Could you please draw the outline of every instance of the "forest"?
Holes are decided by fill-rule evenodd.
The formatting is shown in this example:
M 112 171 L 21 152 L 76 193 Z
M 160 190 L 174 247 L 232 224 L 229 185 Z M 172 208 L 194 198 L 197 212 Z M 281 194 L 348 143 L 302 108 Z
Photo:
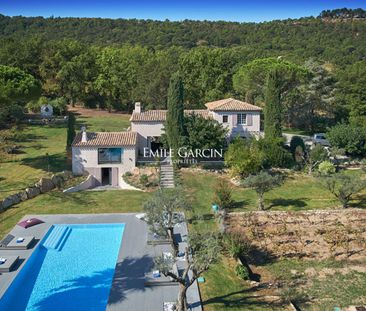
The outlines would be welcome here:
M 75 18 L 11 17 L 0 15 L 0 126 L 5 127 L 19 119 L 21 109 L 36 111 L 41 103 L 52 99 L 54 104 L 78 103 L 91 107 L 131 112 L 134 101 L 141 101 L 145 108 L 166 108 L 169 79 L 177 71 L 183 78 L 185 108 L 201 108 L 206 102 L 231 96 L 263 106 L 264 83 L 265 75 L 274 66 L 279 68 L 283 76 L 284 125 L 313 131 L 323 129 L 338 122 L 353 120 L 362 125 L 366 116 L 366 30 L 365 11 L 360 9 L 354 10 L 341 9 L 331 11 L 323 11 L 319 16 L 259 23 L 249 23 L 194 21 L 186 20 L 181 22 L 90 18 Z M 25 79 L 28 84 L 22 84 L 24 96 L 20 96 L 19 83 Z M 8 77 L 17 77 L 14 81 Z

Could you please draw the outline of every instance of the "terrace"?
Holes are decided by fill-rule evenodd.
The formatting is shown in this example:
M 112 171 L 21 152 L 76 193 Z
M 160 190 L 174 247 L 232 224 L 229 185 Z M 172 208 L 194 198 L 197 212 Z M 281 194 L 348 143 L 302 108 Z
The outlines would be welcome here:
M 12 256 L 19 256 L 19 263 L 12 272 L 0 274 L 0 298 L 3 298 L 6 292 L 28 262 L 33 265 L 35 263 L 28 260 L 38 247 L 42 247 L 39 242 L 43 239 L 52 225 L 57 224 L 112 224 L 121 223 L 125 224 L 122 241 L 119 249 L 107 305 L 107 310 L 163 310 L 163 303 L 176 301 L 178 293 L 178 286 L 172 282 L 165 282 L 164 286 L 154 283 L 147 286 L 146 281 L 151 279 L 146 276 L 152 271 L 154 257 L 169 251 L 169 245 L 149 245 L 148 240 L 148 230 L 146 222 L 139 219 L 132 213 L 124 214 L 106 214 L 42 215 L 26 215 L 23 219 L 35 217 L 41 219 L 46 222 L 27 229 L 16 226 L 9 233 L 15 236 L 33 235 L 37 241 L 37 245 L 27 250 L 0 250 L 1 257 Z M 86 282 L 84 275 L 78 279 L 70 280 L 70 284 L 66 284 L 61 288 L 56 290 L 46 299 L 42 300 L 43 307 L 50 306 L 55 299 L 59 302 L 65 298 L 81 291 L 88 292 L 92 296 L 106 282 L 101 282 L 106 276 L 101 271 L 95 274 Z M 187 297 L 192 309 L 196 311 L 201 310 L 200 298 L 197 285 L 195 284 L 188 290 Z M 187 234 L 187 228 L 184 224 L 176 228 L 182 242 Z M 97 251 L 97 246 L 95 250 L 91 249 L 90 252 Z M 179 270 L 179 265 L 184 263 L 177 263 Z M 57 305 L 59 309 L 63 305 Z

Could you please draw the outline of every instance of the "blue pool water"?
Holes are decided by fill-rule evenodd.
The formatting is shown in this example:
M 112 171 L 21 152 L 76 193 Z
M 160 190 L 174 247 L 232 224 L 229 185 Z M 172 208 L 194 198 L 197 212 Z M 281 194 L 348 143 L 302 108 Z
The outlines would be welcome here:
M 10 310 L 14 311 L 23 310 L 33 311 L 60 310 L 66 311 L 77 310 L 105 310 L 115 269 L 116 262 L 122 239 L 125 224 L 89 224 L 87 225 L 54 225 L 50 230 L 34 252 L 29 260 L 0 301 L 0 310 Z M 68 227 L 67 233 L 58 240 L 62 243 L 57 243 L 57 249 L 47 249 L 43 245 L 47 246 L 47 238 L 55 236 L 60 230 L 60 226 Z

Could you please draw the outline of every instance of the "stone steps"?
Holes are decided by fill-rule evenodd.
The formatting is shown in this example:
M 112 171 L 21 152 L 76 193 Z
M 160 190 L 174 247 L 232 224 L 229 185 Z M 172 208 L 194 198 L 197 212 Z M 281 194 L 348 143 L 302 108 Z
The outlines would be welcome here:
M 173 188 L 175 187 L 174 178 L 174 169 L 172 165 L 169 160 L 169 162 L 164 162 L 160 167 L 160 187 L 163 188 Z

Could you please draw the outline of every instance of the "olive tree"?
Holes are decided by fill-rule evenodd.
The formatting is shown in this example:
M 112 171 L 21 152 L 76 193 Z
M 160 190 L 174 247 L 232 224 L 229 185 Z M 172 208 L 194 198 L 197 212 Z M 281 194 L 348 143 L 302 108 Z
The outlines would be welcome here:
M 343 172 L 339 172 L 341 173 L 336 173 L 330 176 L 322 178 L 322 182 L 326 189 L 330 191 L 340 202 L 344 208 L 349 208 L 349 203 L 354 195 L 359 192 L 366 188 L 366 180 L 361 179 L 360 176 L 353 174 L 347 174 Z
M 221 249 L 218 235 L 211 232 L 204 232 L 200 233 L 191 233 L 188 241 L 188 245 L 185 251 L 185 261 L 186 265 L 183 272 L 175 272 L 173 268 L 174 259 L 161 256 L 155 258 L 155 268 L 161 272 L 165 277 L 171 277 L 174 281 L 179 283 L 178 307 L 178 311 L 183 311 L 187 310 L 187 301 L 186 294 L 188 289 L 202 273 L 208 270 L 211 264 L 217 261 L 219 253 Z
M 281 176 L 277 175 L 272 175 L 267 172 L 263 171 L 262 171 L 256 175 L 251 175 L 246 178 L 243 182 L 243 185 L 247 187 L 253 188 L 257 194 L 258 198 L 258 206 L 259 210 L 264 210 L 264 195 L 265 193 L 282 184 L 282 180 Z
M 306 153 L 303 154 L 304 160 L 306 164 L 308 171 L 308 175 L 312 175 L 314 169 L 322 162 L 327 160 L 328 158 L 328 153 L 326 149 L 322 146 L 320 144 L 316 144 L 313 148 L 309 149 Z
M 184 216 L 181 212 L 189 208 L 189 206 L 185 198 L 184 193 L 180 188 L 176 188 L 174 189 L 162 189 L 158 191 L 152 196 L 150 200 L 145 203 L 144 208 L 146 215 L 147 223 L 151 232 L 157 235 L 157 236 L 167 238 L 170 242 L 174 256 L 177 256 L 178 250 L 178 246 L 174 238 L 174 225 L 184 222 Z

